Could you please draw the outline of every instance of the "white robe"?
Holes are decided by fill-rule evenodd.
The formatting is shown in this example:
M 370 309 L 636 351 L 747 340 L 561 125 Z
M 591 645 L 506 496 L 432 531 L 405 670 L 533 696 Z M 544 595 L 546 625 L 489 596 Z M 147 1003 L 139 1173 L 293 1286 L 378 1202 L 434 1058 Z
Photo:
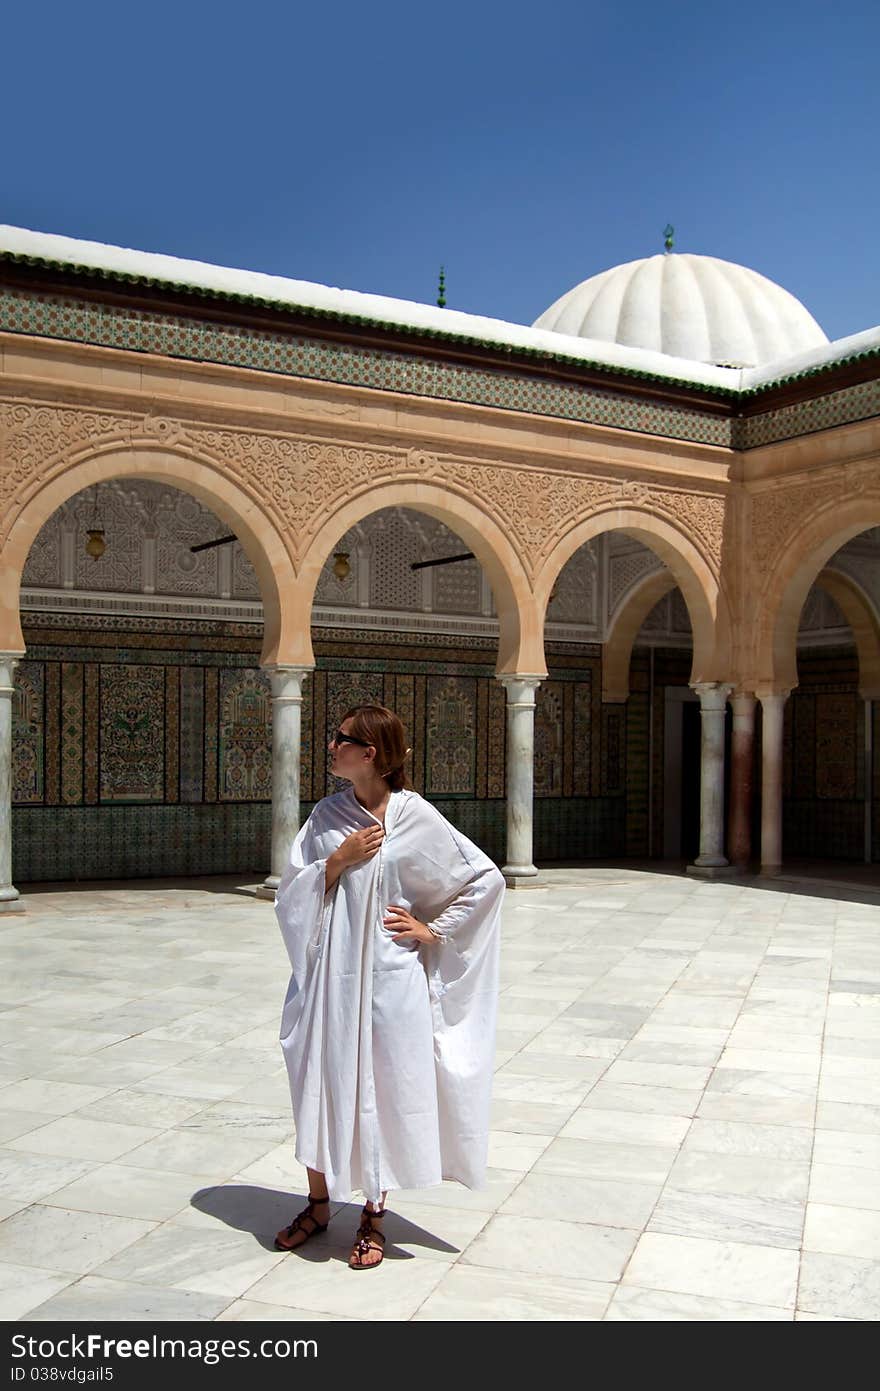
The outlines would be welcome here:
M 384 1190 L 430 1186 L 448 1177 L 473 1188 L 484 1184 L 498 989 L 499 923 L 505 880 L 489 858 L 414 791 L 392 792 L 385 816 L 385 837 L 378 855 L 345 870 L 329 893 L 324 892 L 326 859 L 351 832 L 377 822 L 349 789 L 320 801 L 297 836 L 276 898 L 276 910 L 293 971 L 282 1015 L 281 1041 L 289 1076 L 299 1162 L 325 1174 L 332 1199 L 348 1200 L 356 1188 L 375 1201 Z M 394 942 L 382 919 L 388 904 L 400 905 L 444 934 L 444 940 L 429 944 Z

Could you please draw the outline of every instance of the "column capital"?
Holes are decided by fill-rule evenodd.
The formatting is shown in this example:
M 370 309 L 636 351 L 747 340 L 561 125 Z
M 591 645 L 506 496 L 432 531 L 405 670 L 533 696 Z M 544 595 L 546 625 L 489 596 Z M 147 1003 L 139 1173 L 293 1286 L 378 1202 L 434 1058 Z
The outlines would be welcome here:
M 262 668 L 270 677 L 273 702 L 286 703 L 302 703 L 302 681 L 313 672 L 313 667 L 290 666 L 279 664 L 266 664 Z
M 513 674 L 498 674 L 496 679 L 504 686 L 506 692 L 507 706 L 518 705 L 535 706 L 535 692 L 545 678 L 542 676 Z
M 699 697 L 702 711 L 722 712 L 725 708 L 729 696 L 733 688 L 732 683 L 706 682 L 697 682 L 690 687 Z
M 14 690 L 13 677 L 15 668 L 25 655 L 20 652 L 16 653 L 0 652 L 0 696 L 11 696 Z
M 780 687 L 766 686 L 756 688 L 756 695 L 763 707 L 774 701 L 778 701 L 784 703 L 791 693 L 791 689 L 786 687 Z

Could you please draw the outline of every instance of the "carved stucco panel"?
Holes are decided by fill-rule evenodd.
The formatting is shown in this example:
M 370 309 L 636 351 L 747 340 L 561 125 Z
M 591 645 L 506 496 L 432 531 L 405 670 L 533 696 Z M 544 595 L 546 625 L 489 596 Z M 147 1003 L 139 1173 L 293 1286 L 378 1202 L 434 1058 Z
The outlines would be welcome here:
M 751 497 L 752 558 L 758 571 L 758 582 L 762 586 L 770 581 L 780 559 L 803 533 L 827 510 L 833 510 L 836 504 L 851 501 L 856 497 L 864 497 L 866 502 L 866 522 L 870 524 L 868 502 L 877 503 L 880 499 L 875 467 L 850 467 L 823 481 L 815 479 L 755 493 Z
M 113 413 L 0 402 L 0 514 L 6 520 L 0 526 L 4 532 L 14 514 L 14 503 L 22 501 L 35 483 L 50 476 L 55 469 L 76 456 L 129 441 L 129 417 Z
M 35 483 L 81 454 L 125 443 L 167 448 L 232 473 L 241 487 L 275 517 L 295 564 L 338 503 L 394 478 L 436 482 L 479 504 L 509 539 L 527 573 L 533 575 L 573 521 L 613 506 L 626 506 L 667 517 L 692 537 L 717 573 L 720 566 L 725 498 L 654 486 L 635 480 L 607 480 L 511 466 L 481 464 L 436 456 L 420 450 L 373 449 L 246 430 L 206 428 L 152 413 L 133 415 L 71 408 L 7 404 L 0 406 L 0 505 L 6 517 L 14 513 L 9 504 L 26 496 Z

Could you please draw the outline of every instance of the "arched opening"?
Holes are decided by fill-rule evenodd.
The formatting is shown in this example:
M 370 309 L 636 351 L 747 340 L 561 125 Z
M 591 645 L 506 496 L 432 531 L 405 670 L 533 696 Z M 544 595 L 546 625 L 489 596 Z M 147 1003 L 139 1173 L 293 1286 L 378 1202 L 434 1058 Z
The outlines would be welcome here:
M 304 691 L 301 784 L 303 815 L 322 797 L 342 787 L 330 774 L 326 743 L 347 707 L 367 700 L 386 704 L 401 714 L 411 748 L 410 773 L 412 785 L 500 863 L 505 856 L 505 692 L 496 676 L 503 623 L 489 574 L 477 557 L 454 560 L 471 550 L 470 539 L 443 519 L 415 507 L 392 505 L 368 512 L 331 540 L 316 578 L 310 619 L 316 667 Z
M 795 639 L 796 682 L 785 704 L 783 734 L 782 801 L 783 856 L 786 862 L 834 860 L 872 862 L 880 859 L 880 849 L 874 808 L 878 787 L 876 704 L 880 691 L 880 527 L 856 534 L 829 555 L 820 554 L 813 561 L 813 579 L 799 613 Z
M 699 851 L 700 801 L 700 703 L 691 686 L 701 680 L 720 680 L 727 668 L 724 643 L 726 606 L 708 566 L 692 542 L 661 520 L 614 512 L 578 525 L 560 547 L 555 560 L 565 557 L 551 588 L 547 612 L 548 668 L 554 664 L 548 648 L 561 607 L 589 624 L 583 658 L 591 668 L 592 700 L 584 700 L 570 727 L 572 747 L 590 751 L 591 775 L 583 781 L 578 817 L 592 832 L 582 839 L 584 858 L 663 857 L 678 861 L 694 859 Z M 550 562 L 538 582 L 539 593 L 545 591 L 553 570 Z M 539 689 L 537 720 L 547 719 Z
M 281 628 L 278 583 L 285 569 L 284 550 L 266 523 L 219 493 L 219 508 L 203 481 L 196 494 L 178 461 L 178 470 L 150 470 L 151 476 L 111 473 L 70 490 L 84 475 L 72 469 L 57 507 L 58 486 L 35 497 L 18 521 L 2 558 L 8 570 L 29 528 L 34 535 L 21 565 L 20 620 L 25 653 L 14 675 L 12 786 L 13 873 L 18 882 L 237 874 L 259 879 L 268 867 L 272 777 L 271 702 L 262 657 L 278 650 Z M 275 553 L 270 565 L 259 533 Z M 233 540 L 199 549 L 233 533 Z

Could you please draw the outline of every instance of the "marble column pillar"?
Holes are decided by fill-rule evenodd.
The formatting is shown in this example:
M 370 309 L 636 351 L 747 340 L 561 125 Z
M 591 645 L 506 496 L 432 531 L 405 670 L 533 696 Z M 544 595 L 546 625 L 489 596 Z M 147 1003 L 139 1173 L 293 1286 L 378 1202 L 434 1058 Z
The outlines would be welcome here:
M 272 809 L 270 873 L 258 890 L 258 896 L 273 898 L 288 861 L 291 845 L 300 827 L 300 776 L 302 683 L 311 668 L 277 666 L 268 669 L 272 688 Z
M 23 907 L 18 890 L 12 885 L 12 830 L 11 826 L 12 758 L 12 722 L 14 691 L 13 674 L 18 659 L 11 654 L 0 654 L 0 912 L 21 911 Z
M 724 732 L 727 701 L 732 686 L 718 683 L 698 683 L 693 688 L 700 700 L 701 712 L 701 784 L 700 807 L 700 852 L 693 866 L 689 866 L 689 872 L 711 873 L 728 868 L 728 862 L 724 854 L 724 787 L 725 779 L 724 756 Z
M 507 717 L 507 828 L 506 862 L 502 869 L 509 886 L 514 887 L 525 881 L 534 880 L 538 872 L 533 862 L 534 727 L 535 693 L 541 678 L 529 676 L 506 675 L 499 678 L 505 688 Z
M 783 728 L 784 706 L 789 692 L 760 693 L 762 712 L 762 797 L 761 820 L 761 859 L 760 874 L 768 876 L 778 874 L 782 864 L 782 833 L 783 829 L 782 786 L 783 760 Z
M 736 693 L 730 697 L 733 716 L 731 746 L 731 777 L 728 848 L 731 862 L 739 868 L 747 868 L 751 858 L 751 836 L 753 781 L 753 758 L 756 698 L 753 694 Z

